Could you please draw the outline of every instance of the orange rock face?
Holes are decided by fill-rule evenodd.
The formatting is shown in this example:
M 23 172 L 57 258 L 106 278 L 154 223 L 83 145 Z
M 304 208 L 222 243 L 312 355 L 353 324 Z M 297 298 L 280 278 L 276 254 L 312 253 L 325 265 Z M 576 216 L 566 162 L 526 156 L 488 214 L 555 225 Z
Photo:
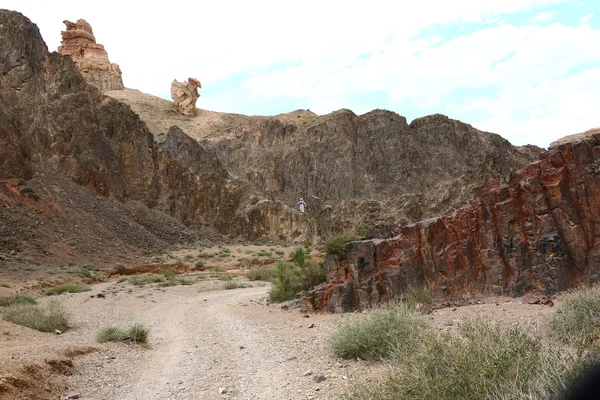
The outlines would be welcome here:
M 453 214 L 423 221 L 404 227 L 399 235 L 391 239 L 355 242 L 346 245 L 347 253 L 341 257 L 330 255 L 327 259 L 327 283 L 316 288 L 303 300 L 306 307 L 314 310 L 338 312 L 357 309 L 388 301 L 402 292 L 408 285 L 427 284 L 438 297 L 457 298 L 486 294 L 518 296 L 532 290 L 549 295 L 585 283 L 594 283 L 600 279 L 600 133 L 591 133 L 579 141 L 567 142 L 541 154 L 540 160 L 527 166 L 503 180 L 494 180 L 476 190 L 476 200 Z
M 66 31 L 61 32 L 62 38 L 61 45 L 57 50 L 62 54 L 71 56 L 77 68 L 87 82 L 95 86 L 102 92 L 113 90 L 122 90 L 124 87 L 120 67 L 116 64 L 110 63 L 107 52 L 102 44 L 97 44 L 91 26 L 84 19 L 80 19 L 75 23 L 65 20 Z
M 197 100 L 200 96 L 197 89 L 202 87 L 200 83 L 196 78 L 188 78 L 188 82 L 179 82 L 175 79 L 171 85 L 171 96 L 180 112 L 186 116 L 192 117 L 196 115 L 196 109 L 195 105 Z

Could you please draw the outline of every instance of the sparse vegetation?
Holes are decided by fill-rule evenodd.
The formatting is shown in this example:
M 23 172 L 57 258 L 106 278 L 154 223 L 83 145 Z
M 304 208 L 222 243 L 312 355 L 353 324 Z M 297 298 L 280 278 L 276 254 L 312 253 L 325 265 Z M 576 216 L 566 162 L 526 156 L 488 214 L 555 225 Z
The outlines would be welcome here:
M 379 361 L 396 357 L 405 357 L 407 352 L 412 351 L 418 344 L 424 340 L 424 335 L 430 333 L 425 319 L 420 315 L 414 312 L 413 308 L 402 302 L 397 302 L 385 307 L 372 311 L 365 317 L 360 315 L 340 327 L 332 336 L 331 343 L 334 354 L 340 358 L 351 359 L 357 358 L 369 361 Z
M 292 252 L 291 256 L 295 260 L 295 264 L 280 261 L 276 264 L 274 274 L 273 286 L 270 293 L 270 299 L 276 302 L 290 300 L 296 297 L 298 293 L 310 289 L 326 280 L 325 266 L 323 262 L 312 260 L 306 260 L 305 250 L 299 246 Z
M 263 266 L 255 266 L 249 269 L 246 273 L 246 277 L 248 280 L 255 281 L 257 280 L 271 282 L 275 279 L 275 267 L 271 265 L 265 265 Z
M 50 296 L 51 295 L 59 295 L 65 293 L 78 293 L 92 290 L 89 286 L 82 283 L 65 283 L 67 284 L 62 284 L 54 287 L 46 291 L 46 295 Z
M 18 304 L 10 306 L 3 312 L 3 319 L 10 322 L 44 332 L 54 332 L 55 330 L 66 331 L 69 327 L 69 316 L 62 304 L 55 300 L 51 300 L 44 306 L 29 304 Z
M 215 266 L 211 268 L 212 272 L 218 273 L 222 273 L 227 271 L 226 268 L 225 268 L 221 266 Z
M 561 398 L 561 392 L 568 388 L 573 378 L 585 368 L 590 357 L 571 350 L 571 342 L 561 344 L 553 340 L 557 334 L 552 325 L 557 323 L 556 318 L 573 317 L 572 323 L 563 321 L 560 326 L 569 325 L 570 329 L 565 331 L 565 337 L 569 337 L 572 328 L 587 330 L 581 323 L 580 315 L 597 313 L 600 305 L 591 294 L 584 294 L 585 306 L 575 302 L 566 302 L 564 310 L 553 317 L 550 337 L 543 336 L 539 331 L 517 325 L 504 326 L 490 319 L 476 319 L 463 321 L 454 332 L 438 332 L 432 327 L 425 316 L 418 313 L 412 304 L 427 302 L 426 290 L 418 288 L 406 291 L 404 301 L 398 301 L 386 307 L 374 310 L 366 315 L 354 315 L 331 336 L 331 347 L 338 357 L 350 359 L 358 358 L 373 361 L 390 360 L 393 366 L 391 374 L 374 384 L 366 384 L 354 390 L 346 399 L 357 400 L 389 400 L 401 398 L 426 400 L 525 399 Z M 574 344 L 584 343 L 588 351 L 593 348 L 592 337 L 585 335 L 585 339 Z
M 3 282 L 1 284 L 0 282 L 0 287 L 9 288 L 11 287 L 10 284 Z
M 251 203 L 252 205 L 256 205 L 259 201 L 260 200 L 259 196 L 255 195 L 253 195 L 251 199 Z
M 223 289 L 225 290 L 229 290 L 248 287 L 248 286 L 242 283 L 232 282 L 228 282 L 223 285 Z
M 125 265 L 120 263 L 115 265 L 114 269 L 119 270 L 121 270 L 125 269 Z
M 329 237 L 326 241 L 325 246 L 325 250 L 327 254 L 342 255 L 346 254 L 346 249 L 345 244 L 358 240 L 358 238 L 353 235 L 343 234 L 341 235 L 337 235 Z
M 564 304 L 560 307 L 549 321 L 549 327 L 551 335 L 559 341 L 565 344 L 573 346 L 580 351 L 587 349 L 593 346 L 598 350 L 598 341 L 600 338 L 600 290 L 596 289 L 588 289 L 568 295 L 565 299 Z
M 0 295 L 0 307 L 6 307 L 11 306 L 17 304 L 38 304 L 35 298 L 29 295 L 16 293 L 15 294 L 5 295 Z
M 204 262 L 200 260 L 200 261 L 195 262 L 195 264 L 194 264 L 196 268 L 200 268 L 200 269 L 204 267 L 205 265 L 205 263 Z
M 97 342 L 104 343 L 110 341 L 123 341 L 143 344 L 147 344 L 149 333 L 149 329 L 142 325 L 137 323 L 135 323 L 127 329 L 123 329 L 113 326 L 109 326 L 101 329 L 97 336 Z
M 165 280 L 162 276 L 158 275 L 144 275 L 140 276 L 137 276 L 129 278 L 128 281 L 131 284 L 137 286 L 142 286 L 155 283 L 163 283 Z
M 224 281 L 229 281 L 233 280 L 233 276 L 229 275 L 222 275 L 217 279 Z

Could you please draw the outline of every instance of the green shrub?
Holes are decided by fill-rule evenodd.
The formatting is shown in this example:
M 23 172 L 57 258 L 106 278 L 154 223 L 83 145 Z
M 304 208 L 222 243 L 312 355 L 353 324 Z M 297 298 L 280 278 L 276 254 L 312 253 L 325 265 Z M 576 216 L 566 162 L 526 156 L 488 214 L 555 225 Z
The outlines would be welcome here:
M 325 250 L 327 254 L 342 255 L 346 254 L 346 249 L 345 245 L 348 243 L 353 242 L 359 239 L 353 235 L 343 234 L 329 237 L 326 241 L 325 246 Z
M 125 265 L 120 263 L 118 264 L 116 264 L 114 268 L 116 270 L 121 270 L 125 269 Z
M 55 330 L 66 331 L 69 327 L 69 315 L 61 304 L 55 300 L 51 300 L 47 305 L 43 306 L 28 304 L 18 304 L 10 306 L 4 311 L 3 318 L 4 320 L 44 332 L 54 332 Z
M 306 259 L 306 253 L 305 249 L 301 247 L 297 247 L 290 253 L 290 257 L 294 260 L 295 264 L 300 267 L 304 267 Z
M 218 279 L 224 281 L 229 281 L 233 280 L 233 276 L 229 275 L 223 275 L 218 278 Z
M 162 276 L 156 275 L 145 275 L 143 276 L 138 276 L 132 277 L 128 279 L 129 283 L 136 286 L 141 286 L 156 283 L 161 283 L 165 281 L 165 280 Z
M 246 285 L 242 283 L 232 282 L 228 282 L 223 285 L 223 289 L 225 290 L 229 290 L 241 288 L 245 288 L 247 287 Z
M 418 344 L 424 340 L 424 336 L 432 333 L 432 331 L 423 316 L 414 312 L 413 308 L 404 303 L 397 302 L 371 312 L 366 316 L 360 315 L 345 323 L 338 328 L 331 337 L 331 344 L 334 354 L 340 358 L 351 359 L 357 358 L 370 361 L 379 361 L 383 359 L 389 359 L 414 350 Z
M 203 268 L 205 265 L 206 264 L 202 261 L 198 261 L 194 264 L 196 268 Z
M 256 266 L 252 267 L 247 271 L 245 275 L 248 280 L 254 281 L 258 280 L 263 281 L 272 282 L 275 276 L 275 267 L 271 265 L 265 265 L 263 266 Z
M 399 297 L 400 300 L 413 308 L 420 304 L 426 306 L 431 304 L 433 299 L 431 291 L 425 283 L 420 285 L 411 285 L 407 287 Z
M 123 329 L 113 326 L 109 326 L 100 330 L 97 336 L 97 342 L 104 343 L 110 341 L 123 341 L 146 344 L 149 336 L 149 329 L 142 325 L 136 323 L 127 329 Z
M 259 196 L 255 195 L 253 196 L 252 196 L 251 200 L 251 204 L 254 205 L 258 203 L 260 199 Z
M 271 300 L 277 302 L 294 299 L 298 293 L 297 289 L 300 285 L 299 268 L 293 264 L 281 261 L 276 264 L 274 273 L 275 279 L 269 295 Z
M 38 304 L 35 298 L 29 295 L 14 293 L 16 294 L 4 295 L 0 295 L 0 306 L 4 307 L 11 306 L 17 304 Z
M 405 399 L 439 400 L 520 399 L 545 399 L 560 395 L 580 370 L 582 364 L 572 353 L 519 326 L 505 326 L 486 319 L 469 320 L 461 324 L 456 332 L 436 333 L 424 322 L 423 317 L 415 313 L 405 304 L 399 303 L 391 307 L 398 309 L 396 313 L 385 310 L 380 310 L 367 317 L 368 324 L 362 319 L 349 323 L 336 333 L 332 341 L 336 354 L 349 358 L 355 356 L 372 360 L 392 359 L 394 369 L 386 378 L 373 385 L 363 385 L 346 398 L 355 400 L 372 399 L 380 400 Z
M 326 281 L 326 272 L 323 262 L 311 260 L 305 262 L 304 266 L 284 262 L 280 261 L 276 264 L 275 268 L 273 284 L 270 294 L 270 300 L 277 302 L 294 299 L 298 293 L 311 289 L 315 286 Z
M 67 284 L 62 284 L 54 287 L 46 291 L 46 295 L 50 296 L 51 295 L 59 295 L 65 293 L 78 293 L 92 290 L 89 286 L 82 283 L 65 283 Z
M 549 329 L 552 336 L 561 342 L 575 347 L 581 351 L 589 348 L 600 339 L 600 290 L 596 289 L 589 289 L 566 296 L 564 302 L 554 314 L 549 322 Z

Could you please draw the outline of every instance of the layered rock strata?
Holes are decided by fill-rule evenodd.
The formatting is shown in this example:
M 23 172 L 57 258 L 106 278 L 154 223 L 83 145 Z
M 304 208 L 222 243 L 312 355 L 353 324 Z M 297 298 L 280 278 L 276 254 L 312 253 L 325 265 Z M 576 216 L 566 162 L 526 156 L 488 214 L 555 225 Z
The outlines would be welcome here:
M 347 253 L 342 256 L 327 256 L 327 283 L 316 288 L 304 300 L 306 308 L 337 312 L 357 309 L 388 301 L 401 293 L 409 285 L 425 284 L 442 297 L 456 297 L 488 294 L 499 295 L 520 295 L 531 290 L 551 294 L 585 283 L 596 283 L 600 277 L 600 133 L 591 133 L 586 136 L 557 146 L 542 154 L 539 160 L 510 175 L 504 180 L 496 179 L 476 190 L 476 200 L 452 214 L 426 220 L 404 227 L 399 235 L 391 239 L 356 242 L 346 245 Z
M 184 82 L 178 82 L 177 80 L 173 80 L 171 87 L 171 96 L 179 112 L 185 116 L 192 117 L 196 115 L 196 102 L 199 97 L 198 88 L 202 88 L 200 82 L 194 78 L 188 78 L 188 80 Z
M 77 68 L 88 83 L 92 84 L 102 92 L 113 90 L 120 90 L 124 89 L 121 71 L 119 65 L 110 62 L 106 51 L 103 45 L 97 44 L 90 24 L 82 19 L 80 19 L 75 23 L 65 20 L 66 31 L 61 32 L 62 37 L 61 46 L 57 49 L 61 54 L 71 56 Z

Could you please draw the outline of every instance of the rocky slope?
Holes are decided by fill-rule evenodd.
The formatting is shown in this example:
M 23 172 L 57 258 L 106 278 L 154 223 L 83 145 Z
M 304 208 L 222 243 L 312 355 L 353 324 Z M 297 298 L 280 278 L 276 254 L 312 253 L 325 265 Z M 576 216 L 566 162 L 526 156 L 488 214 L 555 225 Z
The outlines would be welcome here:
M 393 239 L 356 242 L 347 245 L 347 254 L 327 258 L 327 283 L 315 289 L 305 300 L 306 307 L 318 310 L 347 311 L 387 301 L 401 293 L 409 285 L 425 284 L 442 297 L 457 297 L 484 294 L 520 295 L 531 290 L 551 294 L 585 283 L 596 283 L 600 277 L 600 229 L 597 223 L 600 218 L 600 133 L 590 133 L 559 145 L 542 154 L 540 160 L 527 166 L 503 180 L 494 180 L 479 188 L 474 202 L 450 215 L 423 221 L 404 227 L 399 235 Z
M 52 231 L 62 230 L 68 213 L 43 213 L 47 210 L 81 209 L 94 217 L 78 216 L 77 222 L 86 228 L 80 237 L 105 230 L 92 228 L 86 221 L 102 221 L 101 206 L 89 209 L 77 202 L 90 196 L 101 202 L 116 201 L 124 207 L 113 207 L 115 220 L 125 221 L 135 233 L 131 237 L 152 237 L 148 245 L 178 242 L 180 235 L 165 235 L 167 231 L 188 232 L 180 236 L 188 240 L 210 232 L 250 240 L 315 241 L 337 232 L 354 231 L 366 237 L 389 237 L 395 235 L 403 224 L 453 209 L 472 198 L 471 189 L 492 177 L 502 175 L 534 158 L 537 147 L 516 148 L 497 135 L 481 132 L 468 125 L 437 114 L 407 123 L 404 118 L 392 112 L 377 110 L 359 117 L 346 109 L 320 117 L 306 110 L 272 117 L 251 117 L 198 110 L 197 117 L 182 117 L 171 102 L 129 90 L 108 91 L 105 96 L 82 77 L 71 57 L 48 52 L 36 26 L 19 13 L 4 10 L 0 12 L 0 71 L 0 208 L 15 221 L 0 223 L 2 246 L 0 252 L 12 253 L 28 245 L 29 232 L 19 228 L 13 207 Z M 98 239 L 106 243 L 131 242 L 119 227 Z M 302 215 L 293 208 L 298 196 L 308 201 L 308 212 Z M 126 212 L 131 203 L 136 210 L 145 209 L 149 223 Z M 56 197 L 55 193 L 73 193 L 73 198 Z M 38 254 L 45 254 L 44 244 L 38 245 Z M 196 230 L 189 232 L 180 223 Z M 163 231 L 158 225 L 171 227 Z
M 164 141 L 164 135 L 173 124 L 209 149 L 213 149 L 230 174 L 247 182 L 252 191 L 263 198 L 293 206 L 300 196 L 308 202 L 309 215 L 315 222 L 320 237 L 344 231 L 352 231 L 364 237 L 390 237 L 396 235 L 402 225 L 453 210 L 473 199 L 472 190 L 492 178 L 501 176 L 534 160 L 541 149 L 533 146 L 515 147 L 498 135 L 479 131 L 468 125 L 441 115 L 432 115 L 407 123 L 405 118 L 389 111 L 377 110 L 358 116 L 346 109 L 322 116 L 301 110 L 272 117 L 253 117 L 213 112 L 199 109 L 196 116 L 190 118 L 179 115 L 173 103 L 133 90 L 125 89 L 105 93 L 128 104 L 144 120 L 157 141 Z

